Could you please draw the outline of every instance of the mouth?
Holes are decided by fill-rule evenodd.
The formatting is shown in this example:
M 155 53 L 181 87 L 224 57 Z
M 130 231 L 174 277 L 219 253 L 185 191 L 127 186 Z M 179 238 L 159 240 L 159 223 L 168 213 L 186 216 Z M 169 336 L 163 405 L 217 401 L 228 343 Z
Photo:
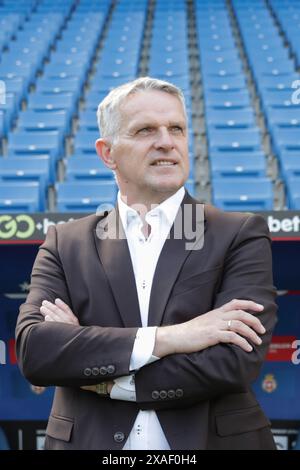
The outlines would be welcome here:
M 168 167 L 176 166 L 178 163 L 176 161 L 170 160 L 165 160 L 161 159 L 163 160 L 158 160 L 152 163 L 151 166 Z

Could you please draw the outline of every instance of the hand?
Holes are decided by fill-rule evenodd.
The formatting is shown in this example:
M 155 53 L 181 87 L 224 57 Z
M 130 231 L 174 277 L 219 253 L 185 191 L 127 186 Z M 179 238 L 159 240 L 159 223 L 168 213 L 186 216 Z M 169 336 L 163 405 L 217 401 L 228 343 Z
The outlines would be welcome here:
M 40 311 L 44 316 L 45 321 L 59 322 L 71 324 L 80 325 L 77 318 L 67 304 L 60 299 L 56 299 L 54 304 L 48 301 L 44 300 L 41 307 L 40 306 Z M 79 387 L 82 389 L 93 392 L 97 393 L 96 385 L 91 385 L 89 386 L 85 386 Z M 107 382 L 107 388 L 109 395 L 114 384 L 113 380 L 112 381 Z
M 60 322 L 69 324 L 80 325 L 77 318 L 72 311 L 69 306 L 60 299 L 56 298 L 54 304 L 46 300 L 42 301 L 42 306 L 40 307 L 40 311 L 44 317 L 44 321 L 49 321 Z
M 82 386 L 80 387 L 81 389 L 97 393 L 96 385 L 92 385 L 88 386 Z M 114 385 L 114 382 L 112 381 L 106 382 L 107 384 L 107 390 L 110 395 L 110 393 Z
M 163 357 L 169 354 L 180 353 L 190 353 L 197 352 L 220 343 L 229 343 L 237 345 L 245 351 L 249 353 L 253 349 L 247 340 L 251 341 L 255 344 L 259 345 L 263 342 L 257 333 L 261 334 L 265 334 L 265 329 L 259 319 L 255 316 L 245 311 L 261 312 L 264 307 L 252 301 L 234 299 L 221 307 L 208 312 L 184 323 L 165 327 L 161 327 L 157 329 L 155 347 L 153 353 L 159 357 Z

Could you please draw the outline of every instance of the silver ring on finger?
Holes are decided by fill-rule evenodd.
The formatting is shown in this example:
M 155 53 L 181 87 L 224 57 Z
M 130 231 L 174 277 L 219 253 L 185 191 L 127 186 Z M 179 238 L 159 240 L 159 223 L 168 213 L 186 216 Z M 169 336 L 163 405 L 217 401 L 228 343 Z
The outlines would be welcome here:
M 227 329 L 230 330 L 231 330 L 231 326 L 232 320 L 228 320 L 227 323 Z

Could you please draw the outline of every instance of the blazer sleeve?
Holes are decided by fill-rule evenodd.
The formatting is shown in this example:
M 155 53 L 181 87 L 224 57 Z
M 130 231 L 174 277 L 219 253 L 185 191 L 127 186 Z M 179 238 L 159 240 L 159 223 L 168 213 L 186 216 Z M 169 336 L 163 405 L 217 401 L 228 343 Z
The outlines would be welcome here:
M 57 234 L 55 226 L 49 228 L 45 242 L 40 248 L 33 267 L 29 294 L 25 303 L 21 305 L 16 328 L 16 349 L 19 366 L 27 379 L 35 385 L 48 386 L 52 385 L 65 386 L 77 386 L 94 384 L 104 380 L 112 380 L 117 377 L 129 374 L 129 365 L 137 328 L 121 328 L 90 326 L 81 326 L 52 322 L 45 322 L 40 310 L 43 299 L 53 302 L 58 297 L 71 306 L 72 305 L 62 265 L 57 248 Z M 107 370 L 107 375 L 98 375 L 100 366 L 105 366 Z
M 252 300 L 264 305 L 264 311 L 258 315 L 267 332 L 261 336 L 263 343 L 259 346 L 252 344 L 254 350 L 248 354 L 236 345 L 222 343 L 198 352 L 190 354 L 176 354 L 167 356 L 156 362 L 142 368 L 136 375 L 136 385 L 137 401 L 141 409 L 164 409 L 190 406 L 195 403 L 225 394 L 245 392 L 258 375 L 271 340 L 272 332 L 276 322 L 276 314 L 277 306 L 275 302 L 276 292 L 273 285 L 271 244 L 267 225 L 263 217 L 256 215 L 250 215 L 243 222 L 226 256 L 224 272 L 221 286 L 216 294 L 213 309 L 219 307 L 235 298 Z M 167 391 L 174 390 L 171 397 L 157 398 L 158 394 L 152 395 L 153 390 L 159 391 L 163 390 Z

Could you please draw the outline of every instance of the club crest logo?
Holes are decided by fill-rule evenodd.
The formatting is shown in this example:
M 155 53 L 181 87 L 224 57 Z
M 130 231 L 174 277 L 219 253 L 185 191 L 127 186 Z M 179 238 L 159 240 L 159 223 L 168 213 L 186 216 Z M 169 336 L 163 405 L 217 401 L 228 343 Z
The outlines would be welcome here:
M 264 378 L 262 383 L 262 387 L 265 392 L 270 393 L 274 392 L 275 391 L 277 387 L 277 383 L 275 378 L 273 374 L 267 374 Z

